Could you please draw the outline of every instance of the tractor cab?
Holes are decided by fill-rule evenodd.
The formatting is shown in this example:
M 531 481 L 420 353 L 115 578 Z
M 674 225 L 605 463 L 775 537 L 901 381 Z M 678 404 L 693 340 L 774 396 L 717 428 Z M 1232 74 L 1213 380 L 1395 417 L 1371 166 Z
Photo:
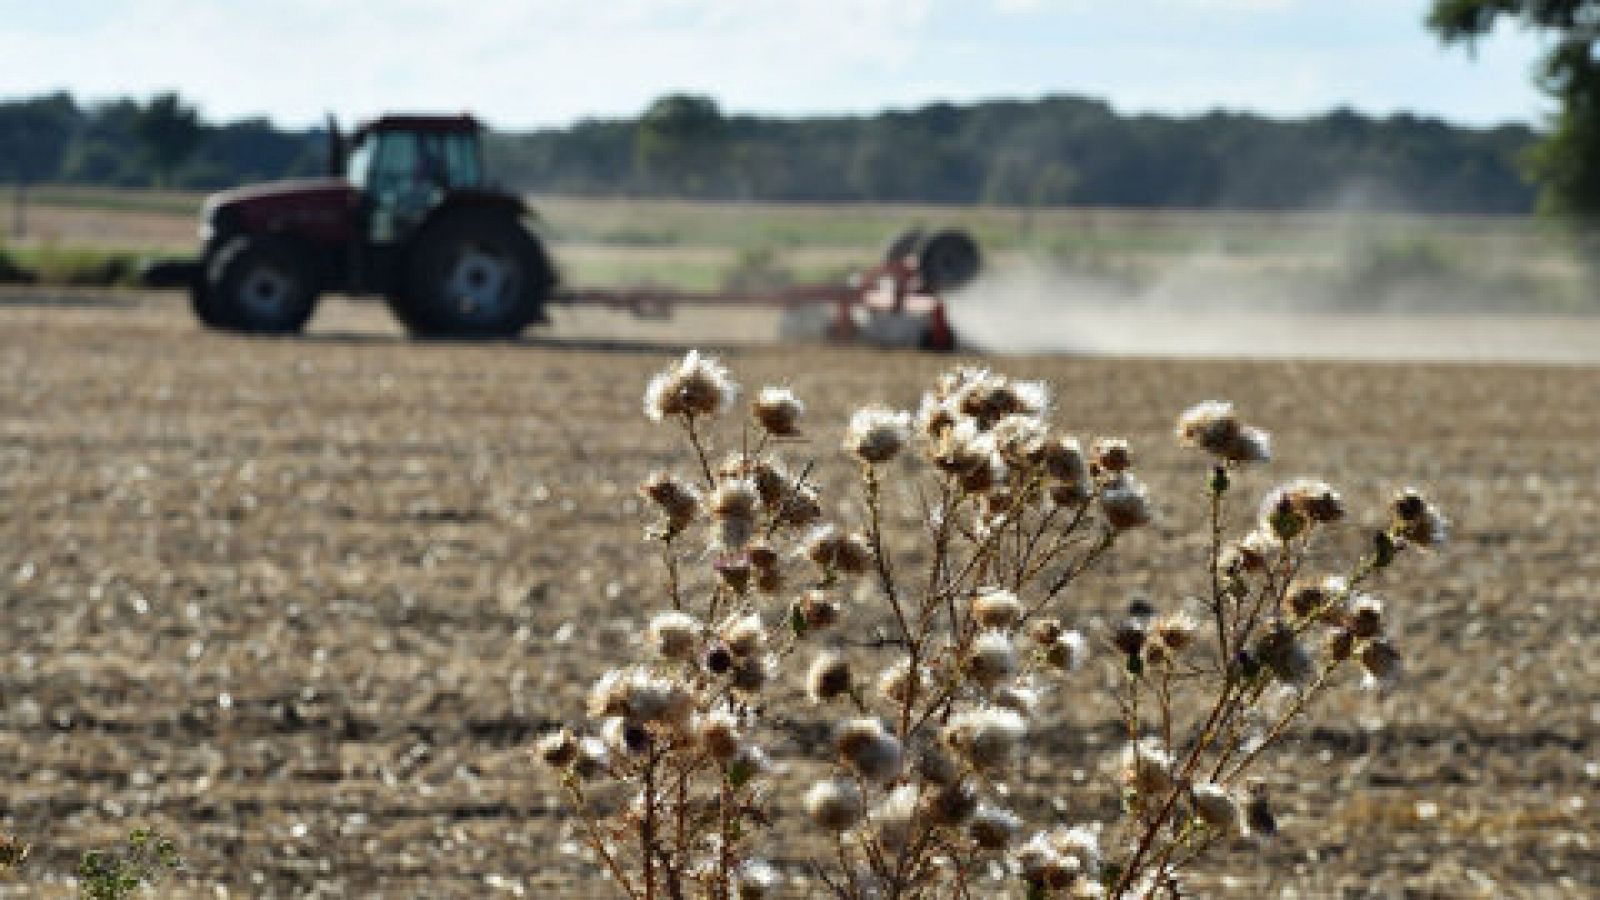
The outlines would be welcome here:
M 472 117 L 385 116 L 355 130 L 346 153 L 333 128 L 334 150 L 329 157 L 359 197 L 364 210 L 365 239 L 374 244 L 391 244 L 411 233 L 451 192 L 484 188 L 484 172 L 479 137 L 481 126 Z

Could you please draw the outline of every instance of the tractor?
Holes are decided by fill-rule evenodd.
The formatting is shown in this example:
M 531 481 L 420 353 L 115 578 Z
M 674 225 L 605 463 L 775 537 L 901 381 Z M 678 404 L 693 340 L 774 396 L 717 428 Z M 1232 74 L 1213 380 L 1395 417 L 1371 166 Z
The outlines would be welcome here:
M 143 272 L 146 286 L 188 288 L 197 319 L 212 328 L 258 334 L 295 334 L 305 328 L 323 292 L 382 296 L 411 334 L 422 337 L 513 338 L 530 324 L 546 322 L 550 304 L 583 305 L 624 310 L 643 317 L 665 317 L 678 305 L 779 307 L 783 337 L 849 340 L 946 350 L 957 346 L 941 297 L 968 284 L 982 268 L 977 245 L 965 231 L 911 229 L 891 242 L 882 262 L 839 284 L 793 286 L 766 291 L 691 292 L 654 289 L 588 289 L 557 291 L 557 273 L 539 237 L 527 224 L 534 216 L 519 196 L 488 186 L 480 146 L 482 127 L 472 116 L 385 115 L 356 129 L 346 142 L 330 121 L 329 174 L 322 178 L 275 182 L 222 192 L 207 198 L 201 218 L 202 258 L 156 262 Z
M 217 193 L 206 200 L 201 218 L 202 256 L 197 262 L 161 264 L 145 273 L 147 284 L 189 287 L 195 315 L 209 327 L 250 333 L 285 334 L 298 333 L 312 316 L 323 291 L 383 296 L 399 320 L 416 336 L 508 337 L 545 318 L 545 305 L 556 286 L 556 273 L 538 236 L 524 223 L 530 212 L 519 196 L 487 186 L 480 147 L 481 125 L 470 116 L 387 115 L 357 128 L 347 141 L 331 126 L 328 177 L 276 182 Z

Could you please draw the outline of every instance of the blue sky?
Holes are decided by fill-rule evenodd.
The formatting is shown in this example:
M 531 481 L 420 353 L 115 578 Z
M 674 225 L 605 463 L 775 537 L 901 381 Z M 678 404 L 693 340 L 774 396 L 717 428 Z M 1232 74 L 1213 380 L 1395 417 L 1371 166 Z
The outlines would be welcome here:
M 1539 45 L 1535 37 L 1508 27 L 1470 53 L 1440 46 L 1422 27 L 1424 0 L 475 0 L 0 0 L 0 97 L 66 88 L 88 98 L 178 89 L 215 119 L 267 114 L 287 124 L 309 124 L 330 110 L 351 119 L 388 109 L 474 111 L 501 128 L 564 124 L 581 117 L 631 115 L 669 89 L 711 93 L 728 109 L 778 114 L 871 111 L 935 101 L 1077 92 L 1102 97 L 1123 111 L 1193 112 L 1222 107 L 1292 117 L 1344 105 L 1374 113 L 1411 111 L 1464 123 L 1539 122 L 1549 105 L 1529 84 Z

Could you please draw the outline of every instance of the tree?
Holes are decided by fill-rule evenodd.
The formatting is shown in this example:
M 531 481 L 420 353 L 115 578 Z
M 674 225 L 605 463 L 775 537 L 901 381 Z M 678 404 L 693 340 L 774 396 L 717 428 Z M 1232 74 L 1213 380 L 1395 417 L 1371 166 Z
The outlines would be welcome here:
M 708 96 L 691 94 L 668 94 L 655 100 L 639 120 L 635 136 L 635 169 L 648 187 L 691 196 L 703 193 L 715 171 L 725 157 L 727 130 L 726 122 L 715 101 Z
M 1600 60 L 1595 59 L 1596 42 L 1600 37 L 1600 0 L 1434 0 L 1426 24 L 1446 42 L 1470 44 L 1493 31 L 1502 19 L 1519 21 L 1527 27 L 1549 33 L 1554 39 L 1541 63 L 1536 81 L 1560 104 L 1550 130 L 1526 156 L 1527 171 L 1541 185 L 1540 208 L 1544 211 L 1587 221 L 1600 219 Z
M 176 93 L 166 92 L 152 97 L 149 102 L 140 108 L 132 124 L 133 135 L 141 146 L 160 186 L 170 185 L 174 174 L 190 157 L 198 147 L 205 134 L 205 129 L 196 110 L 182 102 Z
M 79 117 L 79 111 L 71 97 L 65 93 L 57 93 L 0 106 L 0 174 L 9 177 L 13 184 L 13 234 L 20 238 L 26 234 L 26 193 L 29 185 L 56 175 Z

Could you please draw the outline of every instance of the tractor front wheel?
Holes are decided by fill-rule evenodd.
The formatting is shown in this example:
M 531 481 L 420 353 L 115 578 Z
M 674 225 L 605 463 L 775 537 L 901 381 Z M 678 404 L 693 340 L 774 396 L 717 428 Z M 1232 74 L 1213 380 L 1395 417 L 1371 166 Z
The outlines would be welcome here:
M 396 313 L 412 332 L 421 336 L 464 338 L 515 338 L 529 324 L 544 321 L 544 304 L 555 282 L 554 273 L 539 242 L 514 219 L 501 215 L 459 211 L 427 227 L 417 238 L 407 263 L 407 277 L 401 294 L 391 303 Z
M 207 326 L 260 334 L 291 334 L 300 332 L 313 313 L 317 302 L 315 283 L 309 264 L 302 253 L 290 241 L 271 236 L 242 236 L 233 239 L 219 249 L 207 263 L 204 276 L 194 288 L 191 297 L 193 308 L 200 321 Z

